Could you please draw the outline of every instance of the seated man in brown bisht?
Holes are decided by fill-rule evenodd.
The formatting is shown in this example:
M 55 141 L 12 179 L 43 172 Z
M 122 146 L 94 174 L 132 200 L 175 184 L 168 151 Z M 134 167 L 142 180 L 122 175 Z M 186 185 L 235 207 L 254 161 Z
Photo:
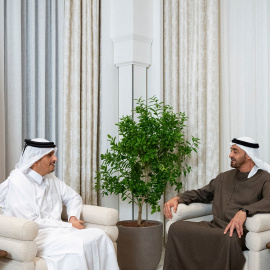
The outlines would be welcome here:
M 252 138 L 246 137 L 241 137 L 232 140 L 230 153 L 231 165 L 234 169 L 228 171 L 220 174 L 207 185 L 201 189 L 188 191 L 178 195 L 167 202 L 164 206 L 164 214 L 168 219 L 172 218 L 171 207 L 175 213 L 179 203 L 189 204 L 195 202 L 208 203 L 213 201 L 213 220 L 210 222 L 197 222 L 179 221 L 172 224 L 169 229 L 165 257 L 164 270 L 242 270 L 245 262 L 242 250 L 245 249 L 245 236 L 247 232 L 244 225 L 247 217 L 252 216 L 257 213 L 266 213 L 270 212 L 270 166 L 259 158 L 258 150 L 259 146 Z

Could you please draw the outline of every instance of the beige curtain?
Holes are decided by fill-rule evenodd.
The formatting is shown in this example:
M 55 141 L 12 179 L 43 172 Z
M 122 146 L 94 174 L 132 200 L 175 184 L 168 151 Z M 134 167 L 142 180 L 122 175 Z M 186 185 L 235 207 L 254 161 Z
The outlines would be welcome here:
M 270 110 L 270 17 L 270 0 L 264 0 L 236 1 L 232 0 L 220 0 L 220 75 L 220 105 L 221 109 L 220 114 L 220 147 L 221 171 L 230 169 L 230 164 L 228 156 L 229 147 L 229 143 L 233 137 L 248 136 L 252 137 L 260 144 L 260 158 L 266 162 L 270 163 L 270 120 L 269 116 Z
M 164 102 L 173 106 L 175 110 L 185 112 L 189 118 L 186 131 L 187 139 L 191 140 L 191 135 L 199 138 L 201 143 L 199 147 L 198 154 L 194 153 L 188 163 L 192 167 L 192 171 L 187 178 L 183 179 L 184 189 L 195 189 L 203 186 L 219 173 L 219 48 L 219 36 L 218 29 L 219 21 L 218 0 L 164 0 Z M 166 195 L 167 199 L 175 194 L 173 190 L 168 190 Z
M 94 179 L 97 168 L 98 156 L 98 102 L 99 96 L 98 92 L 99 70 L 99 0 L 65 0 L 65 30 L 64 53 L 64 110 L 63 135 L 64 139 L 63 148 L 63 180 L 74 189 L 81 194 L 85 204 L 97 204 L 97 195 L 94 189 Z
M 53 1 L 41 0 L 37 1 L 33 0 L 0 0 L 0 142 L 0 182 L 4 181 L 14 168 L 19 159 L 24 143 L 24 138 L 44 138 L 54 141 L 59 148 L 57 155 L 59 158 L 59 162 L 56 167 L 56 175 L 61 178 L 62 164 L 61 150 L 62 136 L 61 130 L 63 75 L 63 54 L 64 4 L 64 0 Z

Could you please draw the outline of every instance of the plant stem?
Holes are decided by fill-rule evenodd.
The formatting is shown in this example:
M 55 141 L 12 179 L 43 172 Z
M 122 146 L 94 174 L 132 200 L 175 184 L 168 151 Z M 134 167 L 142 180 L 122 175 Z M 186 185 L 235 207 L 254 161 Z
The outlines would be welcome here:
M 140 226 L 141 226 L 142 218 L 141 219 L 142 211 L 142 207 L 144 203 L 145 197 L 143 197 L 140 203 L 139 199 L 138 202 L 138 208 L 139 206 L 138 216 L 137 225 Z
M 141 203 L 138 199 L 138 204 L 139 208 L 138 215 L 137 225 L 140 226 L 141 226 L 142 218 L 141 219 L 142 212 L 142 208 L 145 200 L 145 196 L 143 197 L 142 198 Z M 149 168 L 147 165 L 144 170 L 144 175 L 145 183 L 146 185 L 149 179 Z

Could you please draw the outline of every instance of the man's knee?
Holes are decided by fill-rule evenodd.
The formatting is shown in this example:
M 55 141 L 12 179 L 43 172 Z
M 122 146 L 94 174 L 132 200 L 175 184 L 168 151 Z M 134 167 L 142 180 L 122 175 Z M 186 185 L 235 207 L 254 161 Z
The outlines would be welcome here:
M 180 235 L 178 234 L 183 231 L 185 223 L 183 222 L 185 221 L 176 221 L 178 222 L 173 222 L 175 223 L 171 224 L 168 232 L 168 236 Z

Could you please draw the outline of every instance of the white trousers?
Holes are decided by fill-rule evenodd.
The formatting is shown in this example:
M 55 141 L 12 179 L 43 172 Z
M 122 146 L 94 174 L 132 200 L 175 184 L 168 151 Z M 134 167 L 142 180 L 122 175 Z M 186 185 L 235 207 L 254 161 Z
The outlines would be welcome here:
M 40 229 L 37 238 L 35 239 L 38 249 L 37 256 L 45 259 L 47 264 L 48 270 L 118 270 L 119 268 L 117 262 L 114 246 L 112 242 L 105 232 L 99 229 L 95 229 L 93 228 L 80 230 L 73 228 L 49 228 L 45 229 Z

